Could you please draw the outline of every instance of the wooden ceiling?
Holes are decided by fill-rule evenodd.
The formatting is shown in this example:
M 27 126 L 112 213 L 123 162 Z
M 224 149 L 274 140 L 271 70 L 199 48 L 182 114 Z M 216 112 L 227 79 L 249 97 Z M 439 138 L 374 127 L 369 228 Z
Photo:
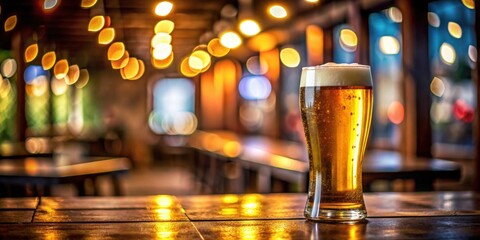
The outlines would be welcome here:
M 116 34 L 115 41 L 123 41 L 131 56 L 141 59 L 146 63 L 150 63 L 150 41 L 154 34 L 153 30 L 156 23 L 163 19 L 172 20 L 175 24 L 175 28 L 172 34 L 172 43 L 175 61 L 165 72 L 176 72 L 179 61 L 190 53 L 200 42 L 201 36 L 208 32 L 215 32 L 214 25 L 222 18 L 221 11 L 224 6 L 229 4 L 240 10 L 239 15 L 245 14 L 259 19 L 264 28 L 271 28 L 277 25 L 288 26 L 293 20 L 294 16 L 302 16 L 309 9 L 305 8 L 305 2 L 298 0 L 279 1 L 291 9 L 294 14 L 291 18 L 281 22 L 274 22 L 266 17 L 266 6 L 271 1 L 257 0 L 171 0 L 174 4 L 174 10 L 166 17 L 155 16 L 154 9 L 159 0 L 99 0 L 95 6 L 89 9 L 80 8 L 81 0 L 56 0 L 60 3 L 52 12 L 44 12 L 42 7 L 45 0 L 1 0 L 0 20 L 2 24 L 10 16 L 16 14 L 18 18 L 17 27 L 11 32 L 1 31 L 0 47 L 5 50 L 10 48 L 15 34 L 21 33 L 23 48 L 34 42 L 38 42 L 41 54 L 47 51 L 55 50 L 58 56 L 68 58 L 70 62 L 77 64 L 81 67 L 100 68 L 111 66 L 106 56 L 108 46 L 97 44 L 98 33 L 87 31 L 89 20 L 93 16 L 102 14 L 111 18 L 111 27 L 115 28 Z M 244 46 L 233 52 L 233 56 L 249 54 L 249 50 Z M 316 5 L 309 4 L 310 10 Z

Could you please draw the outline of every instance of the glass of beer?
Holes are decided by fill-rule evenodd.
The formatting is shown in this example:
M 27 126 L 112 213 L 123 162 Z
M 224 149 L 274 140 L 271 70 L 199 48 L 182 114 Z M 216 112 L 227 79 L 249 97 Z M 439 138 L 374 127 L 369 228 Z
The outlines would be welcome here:
M 362 179 L 362 162 L 367 143 L 371 123 L 373 103 L 373 93 L 370 66 L 355 64 L 342 64 L 328 63 L 323 65 L 311 67 L 304 67 L 302 70 L 300 86 L 300 106 L 309 158 L 309 184 L 308 197 L 304 213 L 307 219 L 317 221 L 344 222 L 354 222 L 365 218 L 367 214 L 363 198 Z

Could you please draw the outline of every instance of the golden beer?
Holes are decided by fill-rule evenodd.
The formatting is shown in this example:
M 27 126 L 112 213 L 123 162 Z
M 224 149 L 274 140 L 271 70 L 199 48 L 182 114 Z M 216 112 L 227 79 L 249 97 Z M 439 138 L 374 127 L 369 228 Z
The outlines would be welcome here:
M 370 73 L 370 67 L 362 65 L 334 65 L 330 64 L 314 67 L 304 68 L 302 74 L 302 82 L 300 88 L 300 104 L 309 157 L 309 192 L 305 212 L 306 217 L 313 220 L 338 221 L 353 221 L 362 219 L 366 217 L 366 211 L 363 199 L 362 180 L 362 163 L 370 128 L 373 103 L 373 96 Z

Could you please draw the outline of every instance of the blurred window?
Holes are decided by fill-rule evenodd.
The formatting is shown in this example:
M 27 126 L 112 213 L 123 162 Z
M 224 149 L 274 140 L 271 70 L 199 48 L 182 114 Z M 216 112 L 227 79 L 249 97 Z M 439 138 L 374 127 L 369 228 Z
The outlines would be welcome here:
M 17 75 L 9 73 L 1 70 L 2 77 L 0 77 L 0 143 L 7 141 L 13 141 L 15 137 L 16 121 L 15 122 L 16 108 L 16 104 L 17 92 L 15 86 L 16 77 Z M 11 52 L 6 50 L 0 50 L 0 64 L 5 65 L 4 62 L 11 58 Z
M 196 129 L 198 124 L 196 115 L 194 114 L 195 98 L 195 88 L 193 83 L 190 79 L 182 78 L 166 78 L 156 82 L 153 88 L 153 110 L 150 114 L 149 119 L 149 126 L 153 132 L 158 134 L 179 135 L 187 135 L 193 133 Z
M 474 28 L 475 14 L 473 7 L 468 5 L 468 1 L 436 1 L 429 4 L 428 20 L 429 24 L 429 54 L 431 67 L 430 92 L 432 103 L 430 112 L 432 131 L 433 152 L 434 156 L 447 156 L 451 153 L 465 152 L 467 157 L 473 156 L 473 133 L 474 111 L 476 107 L 476 96 L 472 79 L 472 75 L 477 59 L 477 47 Z M 466 151 L 458 151 L 460 149 Z
M 375 89 L 374 94 L 374 113 L 372 127 L 372 143 L 375 147 L 391 149 L 398 149 L 400 138 L 400 128 L 398 125 L 402 123 L 404 119 L 404 100 L 402 96 L 402 85 L 401 81 L 402 77 L 401 34 L 401 11 L 397 8 L 393 7 L 382 11 L 370 14 L 369 19 L 370 61 L 373 81 Z

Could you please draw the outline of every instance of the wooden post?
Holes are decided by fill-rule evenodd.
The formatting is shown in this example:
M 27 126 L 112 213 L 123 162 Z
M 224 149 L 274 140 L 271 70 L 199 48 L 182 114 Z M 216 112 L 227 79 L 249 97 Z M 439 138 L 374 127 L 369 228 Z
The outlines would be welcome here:
M 480 114 L 479 110 L 480 104 L 480 99 L 479 95 L 480 91 L 480 86 L 479 82 L 480 78 L 480 64 L 478 59 L 476 63 L 476 68 L 473 75 L 472 74 L 472 79 L 476 88 L 476 106 L 475 110 L 474 131 L 474 164 L 475 168 L 474 169 L 473 190 L 479 192 L 480 190 Z M 475 0 L 475 28 L 477 43 L 477 56 L 478 54 L 478 43 L 480 39 L 480 14 L 479 10 L 480 4 L 480 0 Z
M 25 106 L 26 102 L 25 97 L 25 90 L 24 71 L 26 67 L 24 60 L 23 55 L 25 49 L 23 43 L 25 33 L 22 31 L 18 31 L 12 38 L 12 52 L 17 63 L 17 77 L 15 85 L 17 90 L 16 115 L 16 140 L 21 142 L 26 140 L 26 135 L 27 123 L 26 119 Z
M 405 97 L 406 123 L 402 145 L 403 152 L 407 154 L 415 154 L 421 157 L 431 157 L 432 136 L 430 116 L 431 97 L 430 96 L 430 79 L 431 79 L 428 49 L 428 23 L 427 19 L 428 7 L 428 1 L 401 0 L 397 0 L 396 3 L 403 15 L 402 31 L 403 39 L 403 61 L 404 85 Z

